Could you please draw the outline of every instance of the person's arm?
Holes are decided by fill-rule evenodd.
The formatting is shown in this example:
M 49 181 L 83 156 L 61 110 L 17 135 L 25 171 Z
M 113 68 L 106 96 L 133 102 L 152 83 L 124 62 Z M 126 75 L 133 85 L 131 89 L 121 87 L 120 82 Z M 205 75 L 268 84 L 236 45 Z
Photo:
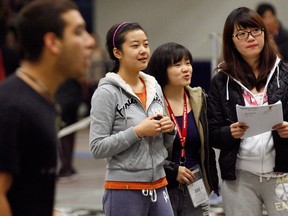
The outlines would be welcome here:
M 236 143 L 239 143 L 239 139 L 236 139 L 232 136 L 230 126 L 231 123 L 226 118 L 227 113 L 225 113 L 225 100 L 226 95 L 221 94 L 226 91 L 223 91 L 222 88 L 226 86 L 219 84 L 225 82 L 226 77 L 220 77 L 220 74 L 216 74 L 212 79 L 210 86 L 207 103 L 208 107 L 207 112 L 209 132 L 210 142 L 211 146 L 218 149 L 229 149 L 234 147 Z M 229 108 L 232 109 L 232 107 Z
M 3 216 L 12 216 L 11 208 L 10 207 L 7 197 L 7 192 L 9 189 L 12 183 L 12 176 L 8 173 L 4 172 L 0 172 L 0 215 Z
M 116 116 L 115 111 L 124 115 L 121 106 L 117 106 L 117 100 L 116 96 L 105 88 L 99 87 L 94 94 L 91 101 L 92 108 L 90 113 L 91 121 L 89 135 L 89 139 L 90 151 L 94 158 L 98 159 L 111 157 L 120 153 L 131 147 L 134 144 L 140 141 L 140 139 L 136 134 L 132 125 L 133 121 L 131 120 L 127 120 L 128 125 L 125 129 L 125 119 L 123 119 L 123 125 L 117 125 L 119 132 L 112 134 L 113 128 L 115 125 L 115 120 Z M 160 128 L 159 131 L 160 134 Z

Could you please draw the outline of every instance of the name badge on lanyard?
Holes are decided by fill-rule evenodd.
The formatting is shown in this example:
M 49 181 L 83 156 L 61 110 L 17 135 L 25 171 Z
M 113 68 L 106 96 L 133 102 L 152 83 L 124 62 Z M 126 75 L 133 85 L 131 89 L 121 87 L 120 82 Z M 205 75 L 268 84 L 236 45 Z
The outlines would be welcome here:
M 199 165 L 198 164 L 191 168 L 191 170 L 195 177 L 195 181 L 191 184 L 187 185 L 188 191 L 192 201 L 193 205 L 195 208 L 204 203 L 206 203 L 209 201 L 209 197 L 204 184 L 202 177 L 202 173 Z

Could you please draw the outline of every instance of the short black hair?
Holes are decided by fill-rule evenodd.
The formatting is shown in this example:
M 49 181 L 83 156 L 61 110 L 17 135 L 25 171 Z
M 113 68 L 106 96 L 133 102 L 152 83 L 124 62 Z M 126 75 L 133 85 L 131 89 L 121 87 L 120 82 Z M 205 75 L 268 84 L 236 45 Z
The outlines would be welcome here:
M 18 16 L 16 24 L 19 38 L 19 42 L 25 59 L 31 61 L 37 61 L 40 57 L 44 46 L 44 42 L 43 38 L 45 34 L 49 32 L 53 32 L 57 37 L 62 38 L 63 31 L 66 24 L 60 15 L 70 10 L 78 10 L 77 5 L 73 1 L 69 0 L 35 0 L 23 7 Z
M 276 11 L 273 5 L 272 5 L 268 3 L 261 3 L 263 4 L 259 4 L 256 10 L 256 11 L 260 16 L 264 16 L 262 15 L 267 11 L 271 11 L 273 15 L 276 15 Z
M 168 67 L 169 67 L 185 58 L 190 61 L 191 65 L 193 60 L 192 55 L 188 49 L 182 45 L 179 44 L 174 42 L 170 42 L 161 45 L 154 51 L 150 59 L 148 66 L 148 73 L 153 76 L 154 76 L 157 81 L 162 88 L 166 86 L 168 83 L 168 76 L 167 71 Z

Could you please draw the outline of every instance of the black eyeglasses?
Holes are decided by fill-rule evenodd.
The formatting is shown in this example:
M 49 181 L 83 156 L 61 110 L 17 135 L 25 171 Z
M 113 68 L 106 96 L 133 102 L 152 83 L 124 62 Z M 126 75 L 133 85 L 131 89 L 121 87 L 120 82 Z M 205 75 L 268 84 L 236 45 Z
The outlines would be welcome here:
M 236 34 L 231 36 L 236 37 L 237 37 L 238 40 L 245 40 L 249 37 L 249 33 L 250 34 L 254 37 L 260 36 L 264 30 L 264 28 L 253 28 L 252 30 L 248 31 L 240 31 Z

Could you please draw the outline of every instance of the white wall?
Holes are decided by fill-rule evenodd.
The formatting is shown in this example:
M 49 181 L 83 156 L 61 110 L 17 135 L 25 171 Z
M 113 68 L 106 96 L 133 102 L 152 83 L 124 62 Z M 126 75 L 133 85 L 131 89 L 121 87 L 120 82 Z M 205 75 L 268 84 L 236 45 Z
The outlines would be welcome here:
M 210 34 L 214 32 L 221 35 L 225 20 L 229 13 L 234 9 L 241 6 L 251 7 L 253 10 L 262 0 L 142 0 L 95 0 L 94 9 L 94 24 L 96 31 L 99 35 L 101 40 L 101 44 L 105 47 L 105 34 L 112 25 L 125 21 L 137 22 L 141 24 L 145 31 L 147 32 L 150 45 L 152 51 L 160 44 L 171 41 L 179 43 L 187 47 L 192 53 L 193 57 L 197 60 L 210 59 L 212 53 L 210 41 Z M 274 0 L 270 2 L 275 6 L 279 18 L 285 26 L 288 26 L 288 0 Z

